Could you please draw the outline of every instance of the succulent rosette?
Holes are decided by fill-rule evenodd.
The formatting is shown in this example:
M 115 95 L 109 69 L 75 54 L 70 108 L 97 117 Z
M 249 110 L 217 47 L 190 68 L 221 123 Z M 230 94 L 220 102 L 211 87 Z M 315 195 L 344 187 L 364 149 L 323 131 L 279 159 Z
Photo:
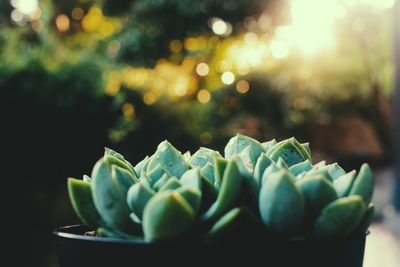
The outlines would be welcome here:
M 239 134 L 230 139 L 224 150 L 224 157 L 217 151 L 202 147 L 192 155 L 188 152 L 183 154 L 167 141 L 160 143 L 154 154 L 133 165 L 120 154 L 106 147 L 104 155 L 95 165 L 90 177 L 86 176 L 81 179 L 68 178 L 68 191 L 73 208 L 80 219 L 100 236 L 151 241 L 186 239 L 213 241 L 241 240 L 246 241 L 266 241 L 269 237 L 296 238 L 320 238 L 346 235 L 357 232 L 365 232 L 372 221 L 374 206 L 370 203 L 374 185 L 373 175 L 368 165 L 364 163 L 358 173 L 354 170 L 346 173 L 337 163 L 327 164 L 323 161 L 313 165 L 308 143 L 301 144 L 294 137 L 278 142 L 274 140 L 262 143 L 249 137 Z

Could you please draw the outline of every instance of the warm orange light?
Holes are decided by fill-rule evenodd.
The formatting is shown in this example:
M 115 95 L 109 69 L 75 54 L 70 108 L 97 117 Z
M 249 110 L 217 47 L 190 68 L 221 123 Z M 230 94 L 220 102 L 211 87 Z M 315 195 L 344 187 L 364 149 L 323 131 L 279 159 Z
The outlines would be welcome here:
M 205 89 L 203 89 L 198 92 L 197 97 L 198 101 L 204 104 L 205 103 L 209 102 L 211 98 L 211 95 L 209 91 Z
M 244 94 L 248 92 L 250 88 L 249 83 L 247 82 L 248 81 L 243 80 L 239 81 L 236 85 L 236 88 L 239 93 Z
M 70 28 L 70 21 L 68 17 L 64 14 L 61 14 L 57 16 L 55 21 L 58 31 L 63 32 L 65 32 L 69 30 Z

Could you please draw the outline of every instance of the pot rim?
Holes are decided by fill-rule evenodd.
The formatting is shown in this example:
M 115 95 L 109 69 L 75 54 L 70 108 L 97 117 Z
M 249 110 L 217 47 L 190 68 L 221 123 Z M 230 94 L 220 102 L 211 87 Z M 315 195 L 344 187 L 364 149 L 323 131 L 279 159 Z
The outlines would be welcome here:
M 74 230 L 72 229 L 87 227 L 86 225 L 80 224 L 74 224 L 76 225 L 58 226 L 52 231 L 53 235 L 59 238 L 72 240 L 77 240 L 93 242 L 108 243 L 112 244 L 133 245 L 169 245 L 172 243 L 204 245 L 206 244 L 210 245 L 217 244 L 212 242 L 191 240 L 176 242 L 164 241 L 166 242 L 154 241 L 147 241 L 143 239 L 125 239 L 114 237 L 87 236 L 80 234 L 68 232 L 68 230 Z M 306 239 L 298 241 L 293 242 L 303 242 L 307 243 L 314 242 L 321 242 L 323 243 L 338 240 L 358 238 L 364 238 L 370 234 L 370 232 L 368 229 L 364 234 L 358 233 L 354 233 L 349 235 L 343 236 L 333 237 L 321 239 Z M 291 242 L 284 242 L 276 240 L 273 242 L 269 241 L 262 244 L 279 244 L 283 245 Z M 259 244 L 261 243 L 253 242 Z

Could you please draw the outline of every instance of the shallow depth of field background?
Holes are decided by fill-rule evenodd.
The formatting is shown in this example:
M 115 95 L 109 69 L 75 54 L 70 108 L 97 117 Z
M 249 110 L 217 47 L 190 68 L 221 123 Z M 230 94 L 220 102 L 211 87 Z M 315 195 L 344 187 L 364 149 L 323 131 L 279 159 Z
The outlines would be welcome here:
M 1 193 L 3 241 L 6 245 L 5 255 L 17 266 L 55 266 L 56 261 L 50 233 L 55 226 L 78 223 L 67 198 L 66 178 L 90 174 L 92 165 L 102 155 L 104 145 L 117 150 L 134 163 L 153 152 L 159 142 L 168 139 L 183 152 L 207 145 L 222 150 L 228 139 L 238 132 L 263 140 L 278 139 L 294 136 L 303 142 L 310 141 L 314 160 L 338 161 L 347 171 L 359 168 L 362 162 L 368 161 L 376 172 L 377 188 L 374 200 L 378 207 L 375 229 L 381 243 L 374 250 L 384 251 L 400 245 L 396 235 L 400 218 L 394 206 L 394 148 L 396 139 L 393 106 L 395 87 L 394 24 L 394 0 L 155 0 L 0 0 L 0 113 L 2 144 Z M 373 252 L 367 247 L 369 267 Z

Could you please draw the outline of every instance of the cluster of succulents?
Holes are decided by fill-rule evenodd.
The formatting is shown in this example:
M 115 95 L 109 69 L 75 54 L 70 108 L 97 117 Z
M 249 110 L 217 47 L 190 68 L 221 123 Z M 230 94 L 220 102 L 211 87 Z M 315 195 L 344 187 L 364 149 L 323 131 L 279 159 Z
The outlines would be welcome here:
M 186 239 L 216 241 L 237 239 L 246 240 L 265 240 L 271 237 L 298 238 L 319 238 L 365 232 L 371 222 L 375 207 L 370 203 L 373 191 L 374 183 L 372 172 L 367 164 L 363 164 L 358 174 L 354 170 L 346 173 L 337 163 L 327 164 L 323 161 L 315 164 L 311 163 L 311 153 L 308 143 L 301 144 L 294 137 L 278 142 L 274 140 L 262 143 L 249 137 L 239 134 L 231 138 L 225 148 L 224 157 L 217 151 L 202 147 L 192 155 L 188 152 L 183 154 L 166 141 L 160 143 L 155 153 L 133 166 L 120 154 L 106 147 L 104 156 L 94 165 L 91 177 L 85 176 L 81 179 L 68 178 L 68 190 L 73 207 L 81 221 L 93 229 L 100 236 L 153 241 Z

